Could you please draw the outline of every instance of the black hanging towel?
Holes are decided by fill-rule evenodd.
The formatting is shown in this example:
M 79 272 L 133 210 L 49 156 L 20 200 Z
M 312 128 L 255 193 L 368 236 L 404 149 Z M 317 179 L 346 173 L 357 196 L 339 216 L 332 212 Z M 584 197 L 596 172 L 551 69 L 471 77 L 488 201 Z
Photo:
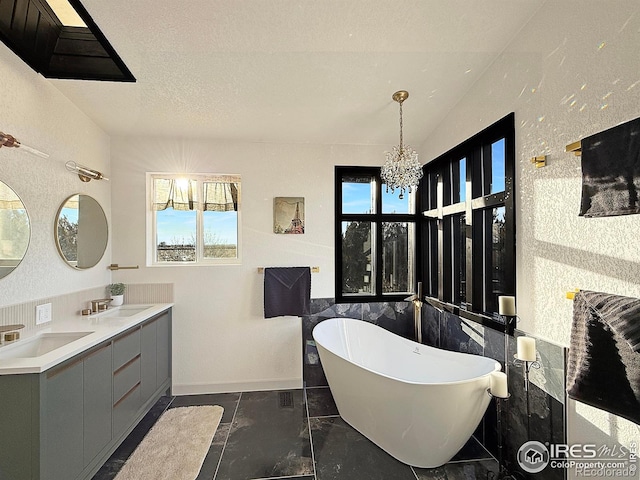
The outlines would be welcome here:
M 582 194 L 580 211 L 579 216 L 594 217 L 614 216 L 640 213 L 640 118 L 633 120 L 583 139 L 581 143 L 582 159 Z
M 575 296 L 573 322 L 570 343 L 567 373 L 567 392 L 571 398 L 623 417 L 640 425 L 640 299 L 587 291 L 580 291 Z
M 311 272 L 309 267 L 272 267 L 264 269 L 264 318 L 270 318 L 280 316 L 301 316 L 309 314 L 310 308 Z

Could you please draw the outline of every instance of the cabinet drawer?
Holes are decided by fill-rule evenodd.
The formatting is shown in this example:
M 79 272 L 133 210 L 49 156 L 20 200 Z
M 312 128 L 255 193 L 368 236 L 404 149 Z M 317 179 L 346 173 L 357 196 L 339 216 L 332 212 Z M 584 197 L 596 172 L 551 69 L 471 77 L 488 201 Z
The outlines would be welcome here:
M 114 405 L 118 403 L 118 401 L 137 384 L 140 383 L 140 354 L 132 360 L 114 372 L 113 381 L 113 399 Z
M 138 383 L 135 387 L 125 394 L 114 406 L 112 418 L 113 422 L 113 433 L 114 437 L 121 435 L 123 431 L 129 427 L 137 412 L 141 405 L 140 392 L 140 384 Z
M 115 340 L 113 344 L 113 368 L 114 372 L 127 363 L 135 357 L 140 354 L 140 329 L 138 328 Z

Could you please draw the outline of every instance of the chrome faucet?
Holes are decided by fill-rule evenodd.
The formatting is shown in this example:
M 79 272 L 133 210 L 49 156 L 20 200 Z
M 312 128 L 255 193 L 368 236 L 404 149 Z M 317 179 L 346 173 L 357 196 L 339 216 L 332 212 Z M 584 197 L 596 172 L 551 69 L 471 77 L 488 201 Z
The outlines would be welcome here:
M 10 325 L 6 325 L 0 326 L 0 344 L 7 342 L 18 340 L 20 337 L 20 333 L 18 330 L 22 329 L 26 326 L 22 324 L 14 324 Z
M 106 310 L 108 306 L 108 304 L 113 299 L 109 298 L 104 299 L 90 300 L 91 305 L 91 309 L 92 313 L 96 313 L 100 311 Z

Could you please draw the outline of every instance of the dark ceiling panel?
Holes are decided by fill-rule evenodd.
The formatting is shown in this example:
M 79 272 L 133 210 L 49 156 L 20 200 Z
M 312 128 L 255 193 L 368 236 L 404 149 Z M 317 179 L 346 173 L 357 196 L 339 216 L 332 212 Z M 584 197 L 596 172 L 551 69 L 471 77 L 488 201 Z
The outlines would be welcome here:
M 88 27 L 63 27 L 45 0 L 0 0 L 0 39 L 32 68 L 47 78 L 59 78 L 85 80 L 97 80 L 135 82 L 135 78 L 79 1 L 80 0 L 68 0 Z

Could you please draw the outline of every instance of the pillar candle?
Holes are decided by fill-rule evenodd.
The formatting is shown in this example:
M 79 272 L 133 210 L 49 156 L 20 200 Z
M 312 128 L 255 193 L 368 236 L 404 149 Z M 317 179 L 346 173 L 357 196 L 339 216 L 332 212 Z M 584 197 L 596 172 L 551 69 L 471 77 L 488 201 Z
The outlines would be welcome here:
M 536 361 L 536 352 L 535 339 L 530 337 L 521 336 L 517 338 L 517 358 L 524 361 Z
M 504 398 L 508 398 L 507 378 L 506 374 L 503 372 L 494 371 L 496 372 L 492 372 L 490 379 L 491 380 L 490 387 L 491 394 L 496 397 Z
M 511 296 L 498 296 L 499 312 L 500 315 L 509 316 L 515 316 L 516 314 L 515 301 L 515 297 Z

